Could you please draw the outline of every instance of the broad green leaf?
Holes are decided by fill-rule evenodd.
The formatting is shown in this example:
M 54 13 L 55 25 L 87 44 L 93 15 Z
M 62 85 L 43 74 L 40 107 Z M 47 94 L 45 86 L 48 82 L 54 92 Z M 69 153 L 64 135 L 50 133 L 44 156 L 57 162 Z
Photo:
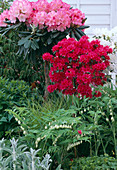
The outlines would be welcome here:
M 30 48 L 31 42 L 31 40 L 27 40 L 24 45 L 25 48 Z
M 21 45 L 25 44 L 25 43 L 28 39 L 32 37 L 32 35 L 30 35 L 26 37 L 21 39 L 21 40 L 18 41 L 18 45 L 21 46 Z
M 33 41 L 31 43 L 31 48 L 34 50 L 36 50 L 36 47 Z
M 34 38 L 33 42 L 36 48 L 39 49 L 39 46 L 36 40 Z

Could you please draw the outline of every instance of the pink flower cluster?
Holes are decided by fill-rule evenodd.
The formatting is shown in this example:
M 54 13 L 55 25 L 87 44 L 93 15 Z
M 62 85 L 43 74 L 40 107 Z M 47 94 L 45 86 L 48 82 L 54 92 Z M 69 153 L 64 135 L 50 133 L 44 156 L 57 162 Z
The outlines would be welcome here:
M 50 53 L 46 53 L 42 56 L 44 60 L 49 61 L 52 65 L 50 69 L 49 75 L 50 79 L 54 84 L 48 86 L 48 90 L 50 93 L 56 90 L 62 91 L 62 93 L 67 95 L 67 94 L 71 95 L 75 94 L 76 95 L 80 94 L 81 96 L 92 97 L 92 90 L 91 86 L 96 87 L 99 85 L 103 85 L 104 81 L 106 81 L 106 78 L 104 73 L 103 72 L 109 65 L 109 59 L 108 53 L 112 53 L 112 49 L 107 46 L 100 45 L 100 41 L 98 40 L 94 40 L 90 42 L 89 41 L 87 36 L 83 36 L 78 42 L 74 38 L 64 39 L 52 48 L 52 50 L 55 55 L 51 55 Z M 100 96 L 100 93 L 96 91 L 95 97 L 96 95 L 96 97 Z
M 0 16 L 0 26 L 3 27 L 7 26 L 8 25 L 3 22 L 6 20 L 10 20 L 12 24 L 13 23 L 16 23 L 16 19 L 17 19 L 21 22 L 25 22 L 28 24 L 34 24 L 35 26 L 39 25 L 39 28 L 42 29 L 46 26 L 47 26 L 49 32 L 50 31 L 56 30 L 60 31 L 64 31 L 67 27 L 68 28 L 72 25 L 79 26 L 83 25 L 83 20 L 85 19 L 85 15 L 78 9 L 71 9 L 69 4 L 66 3 L 61 0 L 51 0 L 53 1 L 49 3 L 47 0 L 39 0 L 36 2 L 30 2 L 27 0 L 18 0 L 14 1 L 9 11 L 7 10 L 3 12 Z

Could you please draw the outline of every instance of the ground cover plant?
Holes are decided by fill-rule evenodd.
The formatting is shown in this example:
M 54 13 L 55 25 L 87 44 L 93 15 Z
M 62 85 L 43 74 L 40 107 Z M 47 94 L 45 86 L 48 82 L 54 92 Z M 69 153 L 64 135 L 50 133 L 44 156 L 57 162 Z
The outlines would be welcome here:
M 4 78 L 0 77 L 0 139 L 4 137 L 6 138 L 7 137 L 11 136 L 11 133 L 14 133 L 14 131 L 13 129 L 18 125 L 13 116 L 14 115 L 9 115 L 7 111 L 4 109 L 9 109 L 16 105 L 17 106 L 24 106 L 26 104 L 27 100 L 31 100 L 31 98 L 36 98 L 34 99 L 38 100 L 38 96 L 36 90 L 34 90 L 32 91 L 30 86 L 28 86 L 26 82 L 22 81 L 9 80 Z
M 53 0 L 49 3 L 45 0 L 39 0 L 36 2 L 30 2 L 26 0 L 16 0 L 9 7 L 4 6 L 5 10 L 2 10 L 0 16 L 0 59 L 0 95 L 0 118 L 1 138 L 4 137 L 11 140 L 0 140 L 0 168 L 9 169 L 58 169 L 56 170 L 67 169 L 112 169 L 116 170 L 117 154 L 117 87 L 114 91 L 112 87 L 108 86 L 102 87 L 107 80 L 104 72 L 110 65 L 109 61 L 111 56 L 112 50 L 109 46 L 103 46 L 98 39 L 90 42 L 83 29 L 88 27 L 84 25 L 86 19 L 84 14 L 78 9 L 74 9 L 68 4 L 59 0 Z M 66 39 L 67 35 L 71 38 Z M 50 156 L 52 160 L 50 165 Z

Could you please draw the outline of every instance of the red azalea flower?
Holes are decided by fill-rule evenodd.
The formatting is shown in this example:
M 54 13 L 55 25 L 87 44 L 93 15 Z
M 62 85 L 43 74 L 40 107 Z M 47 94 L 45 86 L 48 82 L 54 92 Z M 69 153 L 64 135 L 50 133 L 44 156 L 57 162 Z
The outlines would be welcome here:
M 82 132 L 81 129 L 80 131 L 79 129 L 78 132 L 81 136 Z
M 100 91 L 96 91 L 96 94 L 93 96 L 97 97 L 101 97 L 102 93 Z

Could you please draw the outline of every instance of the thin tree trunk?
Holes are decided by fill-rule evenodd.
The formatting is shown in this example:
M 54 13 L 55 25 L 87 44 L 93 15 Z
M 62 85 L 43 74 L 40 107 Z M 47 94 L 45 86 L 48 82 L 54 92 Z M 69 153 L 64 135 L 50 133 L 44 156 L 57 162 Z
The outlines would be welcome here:
M 46 100 L 48 96 L 49 93 L 47 89 L 48 86 L 50 81 L 49 76 L 49 62 L 47 61 L 45 61 L 44 68 L 45 82 L 45 86 L 44 99 Z

